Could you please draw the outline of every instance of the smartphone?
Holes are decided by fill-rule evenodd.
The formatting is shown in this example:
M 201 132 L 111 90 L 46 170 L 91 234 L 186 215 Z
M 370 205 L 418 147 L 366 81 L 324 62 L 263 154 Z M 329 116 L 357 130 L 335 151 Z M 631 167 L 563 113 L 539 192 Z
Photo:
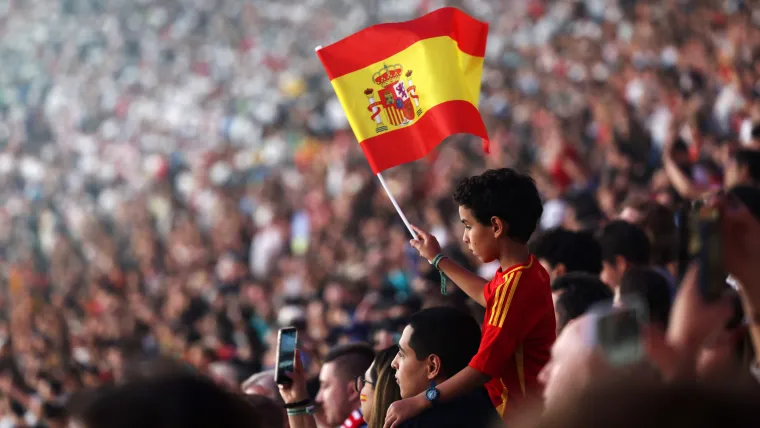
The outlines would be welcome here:
M 290 378 L 285 374 L 294 372 L 295 362 L 295 352 L 297 348 L 297 329 L 294 327 L 288 327 L 279 329 L 277 343 L 277 347 L 275 377 L 275 383 L 282 385 L 286 385 L 291 382 Z
M 620 305 L 612 306 L 608 304 L 594 308 L 590 312 L 592 324 L 589 334 L 589 344 L 593 347 L 601 350 L 605 358 L 612 366 L 617 367 L 629 365 L 642 361 L 645 357 L 645 353 L 642 338 L 643 325 L 648 321 L 648 313 L 642 299 L 627 296 Z
M 690 263 L 694 261 L 700 266 L 698 282 L 698 287 L 705 301 L 713 301 L 721 297 L 728 286 L 726 280 L 728 275 L 724 267 L 722 240 L 720 229 L 720 217 L 718 209 L 707 205 L 699 200 L 683 209 L 679 223 L 679 273 L 682 279 Z

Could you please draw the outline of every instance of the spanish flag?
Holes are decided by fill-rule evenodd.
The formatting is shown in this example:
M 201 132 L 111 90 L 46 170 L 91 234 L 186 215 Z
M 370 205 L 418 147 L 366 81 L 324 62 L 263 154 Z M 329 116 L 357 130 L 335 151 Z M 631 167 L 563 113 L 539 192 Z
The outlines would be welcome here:
M 455 8 L 442 8 L 414 20 L 400 23 L 389 23 L 372 26 L 317 51 L 350 124 L 374 172 L 378 173 L 394 166 L 423 158 L 444 139 L 453 134 L 468 133 L 481 137 L 487 145 L 488 138 L 485 126 L 477 108 L 480 90 L 488 26 Z

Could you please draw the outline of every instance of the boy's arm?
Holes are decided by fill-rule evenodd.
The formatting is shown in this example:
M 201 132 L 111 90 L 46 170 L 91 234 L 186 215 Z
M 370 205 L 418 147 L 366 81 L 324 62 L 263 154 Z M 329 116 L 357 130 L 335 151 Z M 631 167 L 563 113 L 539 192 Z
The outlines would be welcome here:
M 483 307 L 487 306 L 484 293 L 484 288 L 488 281 L 464 268 L 449 258 L 444 258 L 439 262 L 438 266 L 441 271 L 473 300 Z
M 464 268 L 449 258 L 445 258 L 439 262 L 438 267 L 442 272 L 471 298 L 485 308 L 486 303 L 483 290 L 485 285 L 488 281 L 473 273 Z M 440 245 L 435 237 L 423 230 L 413 225 L 412 227 L 418 235 L 418 239 L 410 241 L 410 245 L 419 251 L 420 255 L 430 262 L 442 251 Z
M 491 377 L 484 374 L 470 367 L 467 367 L 462 370 L 436 387 L 440 393 L 437 403 L 445 403 L 474 390 L 488 381 Z M 431 407 L 432 403 L 428 400 L 424 392 L 413 397 L 397 401 L 391 404 L 386 414 L 386 420 L 383 428 L 399 428 L 401 424 L 408 421 L 418 415 L 426 409 Z
M 438 402 L 444 403 L 455 399 L 470 392 L 483 385 L 491 379 L 491 377 L 469 366 L 468 366 L 453 376 L 436 387 L 439 392 Z M 417 397 L 426 402 L 426 408 L 432 405 L 426 398 L 424 392 Z

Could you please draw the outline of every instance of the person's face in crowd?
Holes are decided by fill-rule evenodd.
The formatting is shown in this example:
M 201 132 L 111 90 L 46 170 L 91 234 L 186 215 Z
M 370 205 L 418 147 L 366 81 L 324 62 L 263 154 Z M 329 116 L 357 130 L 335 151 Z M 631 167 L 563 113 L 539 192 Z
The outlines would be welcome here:
M 586 342 L 585 331 L 591 326 L 589 317 L 584 316 L 569 323 L 559 336 L 553 346 L 550 360 L 539 374 L 538 380 L 545 387 L 543 391 L 546 407 L 551 408 L 590 382 L 591 378 L 605 366 L 600 357 L 593 352 Z
M 370 384 L 371 380 L 371 371 L 374 366 L 374 361 L 373 363 L 363 376 L 364 376 L 364 381 L 360 383 L 362 386 L 360 391 L 361 410 L 365 420 L 369 420 L 371 417 L 371 413 L 374 403 L 374 385 Z
M 376 332 L 375 333 L 373 339 L 373 346 L 375 351 L 378 352 L 391 346 L 394 344 L 394 338 L 392 332 L 385 330 L 381 330 Z
M 580 231 L 584 228 L 577 216 L 575 209 L 571 207 L 568 207 L 565 212 L 561 226 L 563 228 L 575 232 Z
M 566 273 L 566 268 L 564 264 L 560 263 L 555 266 L 551 264 L 548 260 L 544 259 L 539 259 L 540 263 L 549 274 L 551 283 L 558 278 L 562 276 Z
M 414 350 L 410 347 L 409 343 L 413 333 L 413 328 L 410 326 L 406 326 L 399 341 L 399 351 L 392 363 L 392 367 L 396 370 L 396 380 L 399 385 L 402 398 L 408 398 L 421 393 L 429 387 L 431 380 L 435 379 L 438 374 L 440 362 L 436 356 L 419 360 Z M 430 359 L 434 359 L 438 362 L 432 365 Z
M 627 268 L 627 263 L 622 258 L 618 256 L 615 261 L 615 263 L 611 263 L 607 261 L 602 260 L 602 270 L 600 274 L 600 279 L 606 284 L 613 289 L 617 288 Z
M 353 379 L 349 380 L 343 379 L 339 368 L 335 362 L 328 362 L 322 368 L 319 375 L 320 383 L 320 389 L 316 398 L 316 402 L 321 408 L 324 421 L 330 426 L 340 426 L 345 420 L 355 408 L 358 401 L 359 395 L 355 388 Z
M 469 250 L 480 260 L 485 263 L 488 263 L 495 260 L 499 253 L 497 237 L 495 236 L 494 229 L 491 225 L 482 225 L 475 217 L 470 209 L 460 205 L 459 210 L 460 219 L 464 226 L 463 242 L 467 245 Z

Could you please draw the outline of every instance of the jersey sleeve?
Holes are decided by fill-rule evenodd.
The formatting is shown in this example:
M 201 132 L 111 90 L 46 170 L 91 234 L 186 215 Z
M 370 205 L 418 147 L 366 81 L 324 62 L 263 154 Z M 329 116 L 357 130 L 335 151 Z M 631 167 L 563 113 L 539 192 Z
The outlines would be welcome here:
M 497 377 L 501 375 L 505 363 L 515 352 L 518 346 L 543 316 L 542 306 L 538 294 L 541 288 L 532 286 L 529 282 L 530 278 L 521 279 L 523 271 L 517 271 L 508 273 L 503 284 L 497 288 L 491 301 L 490 314 L 484 321 L 481 343 L 478 352 L 473 358 L 469 366 L 491 377 Z

